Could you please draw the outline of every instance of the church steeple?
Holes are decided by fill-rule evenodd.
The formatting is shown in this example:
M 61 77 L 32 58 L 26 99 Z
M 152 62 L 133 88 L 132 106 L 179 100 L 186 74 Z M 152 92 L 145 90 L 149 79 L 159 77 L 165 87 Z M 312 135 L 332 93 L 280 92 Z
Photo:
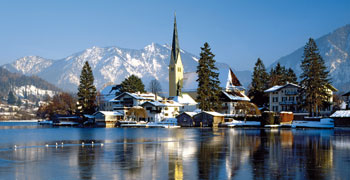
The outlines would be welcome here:
M 174 26 L 172 43 L 171 56 L 169 66 L 169 96 L 181 96 L 181 91 L 183 83 L 183 67 L 181 59 L 179 43 L 178 38 L 177 26 L 176 21 L 176 15 L 175 13 L 174 22 Z
M 176 12 L 174 15 L 174 23 L 173 38 L 172 42 L 171 59 L 171 63 L 170 61 L 171 65 L 173 63 L 175 64 L 176 63 L 178 58 L 177 55 L 178 57 L 180 51 L 178 37 L 177 27 L 176 20 Z

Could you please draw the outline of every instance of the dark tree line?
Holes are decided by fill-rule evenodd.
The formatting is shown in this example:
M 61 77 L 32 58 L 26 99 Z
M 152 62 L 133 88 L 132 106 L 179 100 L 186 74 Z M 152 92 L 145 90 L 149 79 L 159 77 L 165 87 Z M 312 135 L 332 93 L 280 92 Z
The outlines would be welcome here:
M 251 103 L 252 102 L 259 106 L 259 107 L 266 106 L 268 102 L 268 94 L 264 93 L 265 90 L 271 87 L 278 85 L 284 85 L 288 83 L 292 83 L 297 84 L 297 77 L 293 70 L 290 68 L 287 69 L 285 66 L 281 66 L 279 62 L 275 67 L 270 70 L 270 74 L 269 72 L 268 74 L 263 63 L 261 59 L 259 57 L 255 65 L 254 70 L 252 77 L 252 82 L 249 90 L 248 95 L 251 99 Z
M 304 53 L 301 65 L 302 72 L 300 76 L 300 83 L 297 82 L 297 77 L 291 68 L 286 68 L 279 63 L 267 73 L 263 62 L 258 58 L 254 68 L 251 86 L 249 90 L 249 96 L 252 102 L 260 106 L 266 106 L 268 102 L 268 94 L 263 91 L 277 85 L 285 85 L 287 82 L 297 84 L 301 87 L 299 92 L 300 98 L 299 107 L 307 110 L 311 116 L 317 115 L 322 108 L 329 106 L 329 100 L 331 95 L 329 94 L 328 89 L 332 87 L 330 83 L 329 73 L 323 59 L 320 54 L 315 41 L 311 37 L 304 48 Z

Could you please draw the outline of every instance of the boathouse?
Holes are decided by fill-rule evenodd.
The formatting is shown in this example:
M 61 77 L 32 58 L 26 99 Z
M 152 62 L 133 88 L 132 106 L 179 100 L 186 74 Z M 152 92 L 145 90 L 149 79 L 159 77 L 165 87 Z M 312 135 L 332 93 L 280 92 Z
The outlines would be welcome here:
M 194 115 L 198 114 L 194 112 L 184 112 L 182 113 L 176 117 L 178 125 L 182 127 L 191 127 L 195 126 L 194 120 L 193 119 Z
M 123 114 L 119 112 L 115 111 L 99 111 L 95 113 L 94 114 L 95 118 L 95 122 L 97 126 L 104 127 L 115 127 L 117 122 L 123 119 Z
M 330 116 L 330 117 L 334 119 L 334 127 L 350 127 L 350 110 L 339 110 L 337 111 Z
M 213 112 L 204 111 L 199 113 L 195 115 L 194 115 L 193 119 L 196 127 L 216 127 L 220 125 L 220 124 L 224 122 L 224 115 L 220 113 L 214 112 Z

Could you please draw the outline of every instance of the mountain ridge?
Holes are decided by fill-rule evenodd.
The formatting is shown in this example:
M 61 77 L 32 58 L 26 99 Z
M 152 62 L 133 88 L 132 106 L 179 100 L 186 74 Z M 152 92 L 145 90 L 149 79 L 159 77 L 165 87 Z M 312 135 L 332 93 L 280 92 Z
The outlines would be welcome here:
M 318 38 L 315 41 L 319 49 L 320 54 L 323 58 L 328 69 L 330 73 L 331 80 L 333 85 L 341 91 L 348 91 L 350 88 L 350 73 L 348 72 L 350 68 L 350 24 L 348 24 L 339 28 L 338 28 L 333 31 Z M 291 68 L 295 71 L 298 76 L 301 74 L 301 70 L 300 65 L 303 58 L 304 45 L 291 53 L 287 55 L 280 58 L 270 65 L 268 69 L 270 69 L 275 66 L 278 62 L 282 65 L 286 66 L 287 68 Z
M 168 66 L 170 58 L 170 54 L 171 48 L 167 45 L 160 45 L 156 43 L 152 43 L 141 49 L 135 49 L 121 48 L 116 46 L 100 47 L 94 46 L 61 59 L 57 60 L 53 60 L 42 58 L 38 56 L 30 56 L 21 58 L 10 64 L 3 65 L 3 67 L 11 71 L 21 72 L 24 74 L 33 74 L 43 78 L 49 82 L 53 82 L 57 86 L 67 91 L 76 91 L 79 81 L 80 72 L 84 62 L 87 60 L 92 68 L 95 79 L 95 84 L 99 90 L 104 84 L 112 82 L 116 84 L 120 83 L 128 76 L 132 74 L 140 77 L 143 81 L 146 87 L 152 79 L 156 79 L 160 81 L 162 86 L 163 91 L 167 92 L 168 88 Z M 198 61 L 198 57 L 186 51 L 181 49 L 181 56 L 184 66 L 184 72 L 195 72 Z M 224 63 L 217 62 L 217 66 L 222 68 L 224 74 L 229 66 Z M 43 63 L 43 68 L 39 69 L 36 67 Z M 23 68 L 23 64 L 33 68 Z M 243 80 L 243 84 L 248 85 L 247 81 Z M 32 58 L 35 57 L 40 62 L 37 62 Z M 238 70 L 234 72 L 238 72 L 237 76 L 240 77 Z

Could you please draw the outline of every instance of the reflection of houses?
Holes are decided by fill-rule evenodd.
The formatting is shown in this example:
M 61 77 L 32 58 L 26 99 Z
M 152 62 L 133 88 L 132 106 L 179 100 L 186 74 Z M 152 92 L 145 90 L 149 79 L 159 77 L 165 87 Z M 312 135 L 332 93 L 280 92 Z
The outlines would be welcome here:
M 216 112 L 211 112 L 203 111 L 193 116 L 195 117 L 193 117 L 195 124 L 195 126 L 200 127 L 216 127 L 220 124 L 224 122 L 224 115 Z
M 194 120 L 193 119 L 194 115 L 198 114 L 195 112 L 184 112 L 182 113 L 175 118 L 177 118 L 177 122 L 179 126 L 184 127 L 190 127 L 195 126 Z
M 287 111 L 296 112 L 307 112 L 303 109 L 298 108 L 299 99 L 300 86 L 292 83 L 287 83 L 286 85 L 280 86 L 274 86 L 264 91 L 264 92 L 269 94 L 269 109 L 275 112 Z M 327 90 L 330 96 L 328 100 L 328 105 L 320 110 L 320 114 L 330 114 L 333 108 L 333 92 L 338 90 L 333 87 L 334 86 L 328 85 Z
M 95 118 L 95 122 L 97 126 L 106 127 L 115 127 L 115 126 L 117 122 L 118 121 L 123 119 L 123 114 L 115 111 L 99 111 L 94 114 Z

